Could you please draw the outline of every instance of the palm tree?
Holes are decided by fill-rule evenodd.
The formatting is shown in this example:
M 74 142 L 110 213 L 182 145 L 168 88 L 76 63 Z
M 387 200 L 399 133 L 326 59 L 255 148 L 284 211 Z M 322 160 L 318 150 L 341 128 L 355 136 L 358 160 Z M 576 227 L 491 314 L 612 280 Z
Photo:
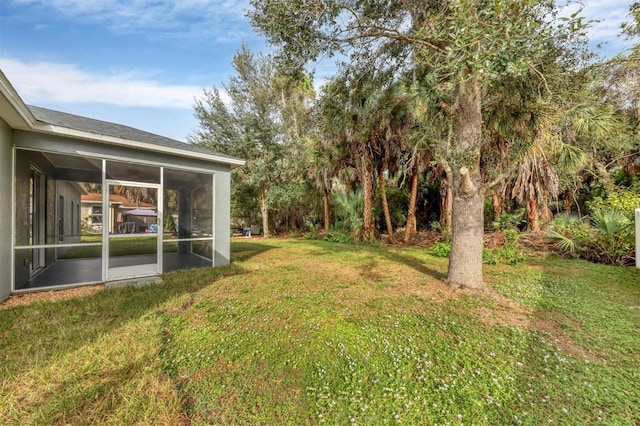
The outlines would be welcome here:
M 408 242 L 417 231 L 416 210 L 419 178 L 429 167 L 436 157 L 444 157 L 445 153 L 441 152 L 434 152 L 434 147 L 439 146 L 444 139 L 448 128 L 446 114 L 439 106 L 430 88 L 417 83 L 414 77 L 414 83 L 407 89 L 412 123 L 412 128 L 403 150 L 407 154 L 406 168 L 410 176 L 410 186 L 409 203 L 404 241 Z M 443 217 L 448 218 L 447 224 L 441 229 L 449 231 L 451 224 L 452 199 L 450 187 L 444 177 L 441 181 L 444 190 L 441 194 Z M 438 162 L 435 169 L 438 174 L 446 169 L 451 170 L 443 162 Z
M 542 145 L 538 143 L 533 145 L 527 154 L 522 158 L 518 167 L 518 176 L 514 185 L 513 192 L 513 196 L 522 204 L 526 204 L 527 214 L 527 219 L 532 231 L 540 231 L 539 216 L 539 207 L 544 201 L 550 197 L 556 198 L 558 194 L 558 176 L 548 160 Z
M 361 71 L 352 69 L 346 71 L 340 78 L 336 79 L 327 87 L 322 106 L 324 121 L 323 129 L 326 139 L 333 140 L 342 158 L 342 168 L 352 168 L 356 170 L 363 189 L 363 216 L 362 239 L 373 240 L 375 233 L 373 210 L 375 191 L 375 178 L 377 173 L 383 201 L 388 233 L 393 234 L 385 191 L 384 171 L 395 167 L 397 153 L 396 144 L 406 133 L 406 115 L 402 113 L 403 109 L 401 100 L 393 95 L 391 87 L 379 76 L 369 70 Z
M 354 169 L 363 189 L 363 215 L 362 238 L 369 241 L 374 235 L 373 209 L 374 193 L 374 168 L 372 147 L 369 143 L 369 135 L 362 129 L 366 129 L 365 122 L 368 112 L 368 92 L 363 86 L 363 82 L 344 74 L 341 78 L 334 79 L 326 88 L 321 100 L 320 108 L 323 122 L 322 127 L 323 137 L 333 142 L 334 148 L 338 154 L 340 170 L 349 169 Z
M 401 83 L 394 83 L 381 91 L 372 105 L 373 110 L 368 119 L 371 134 L 370 139 L 372 143 L 376 168 L 387 230 L 390 240 L 394 242 L 390 213 L 386 193 L 385 172 L 393 176 L 399 169 L 399 164 L 404 151 L 408 146 L 408 133 L 413 123 L 413 118 L 409 106 L 409 99 Z
M 334 146 L 330 144 L 319 136 L 317 145 L 310 151 L 310 157 L 308 175 L 312 181 L 313 185 L 320 189 L 323 194 L 323 229 L 325 233 L 328 232 L 330 225 L 330 201 L 329 197 L 333 186 L 333 180 L 337 175 L 340 169 L 340 162 L 337 156 L 337 152 Z

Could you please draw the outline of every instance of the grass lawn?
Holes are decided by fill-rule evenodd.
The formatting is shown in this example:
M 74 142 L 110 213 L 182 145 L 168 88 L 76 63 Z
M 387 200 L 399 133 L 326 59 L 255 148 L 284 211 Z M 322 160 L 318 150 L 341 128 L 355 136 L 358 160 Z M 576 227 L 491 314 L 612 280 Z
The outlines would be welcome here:
M 143 237 L 115 238 L 111 240 L 109 250 L 111 256 L 121 256 L 147 254 L 153 254 L 157 253 L 157 234 L 148 234 Z M 101 257 L 102 251 L 102 246 L 89 246 L 87 247 L 78 246 L 67 249 L 63 254 L 58 256 L 58 259 L 92 258 Z M 177 252 L 177 242 L 164 242 L 164 253 Z M 90 235 L 88 236 L 83 236 L 83 242 L 101 242 L 101 237 Z
M 103 291 L 83 297 L 0 309 L 0 424 L 351 424 L 460 424 L 491 425 L 522 424 L 596 424 L 637 425 L 640 421 L 640 271 L 553 258 L 535 258 L 514 266 L 485 264 L 485 279 L 491 290 L 483 293 L 453 292 L 443 283 L 448 260 L 429 256 L 425 250 L 343 245 L 316 241 L 243 239 L 232 243 L 232 265 L 223 268 L 182 271 L 166 275 L 164 285 Z

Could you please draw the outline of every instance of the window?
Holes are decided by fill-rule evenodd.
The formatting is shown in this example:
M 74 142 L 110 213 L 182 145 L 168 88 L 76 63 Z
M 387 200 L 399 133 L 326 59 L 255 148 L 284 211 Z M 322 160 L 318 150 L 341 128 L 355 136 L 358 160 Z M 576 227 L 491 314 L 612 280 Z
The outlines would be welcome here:
M 95 224 L 101 224 L 102 222 L 102 206 L 92 206 L 92 223 Z

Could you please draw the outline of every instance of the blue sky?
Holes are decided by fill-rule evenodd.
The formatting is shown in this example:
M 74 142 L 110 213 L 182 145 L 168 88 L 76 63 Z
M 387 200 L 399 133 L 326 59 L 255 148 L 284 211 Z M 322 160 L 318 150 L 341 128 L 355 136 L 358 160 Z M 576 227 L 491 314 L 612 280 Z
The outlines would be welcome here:
M 252 30 L 245 17 L 249 0 L 0 0 L 0 66 L 26 103 L 127 125 L 184 141 L 198 124 L 193 115 L 194 99 L 201 96 L 203 89 L 218 86 L 227 81 L 232 71 L 231 58 L 244 42 L 254 51 L 267 51 L 267 45 Z M 630 45 L 618 36 L 620 24 L 626 17 L 631 0 L 584 0 L 584 14 L 587 18 L 601 20 L 590 29 L 591 44 L 606 43 L 603 55 L 610 56 L 620 52 Z M 566 15 L 580 6 L 574 1 L 566 10 Z M 315 79 L 321 80 L 323 76 L 318 72 Z

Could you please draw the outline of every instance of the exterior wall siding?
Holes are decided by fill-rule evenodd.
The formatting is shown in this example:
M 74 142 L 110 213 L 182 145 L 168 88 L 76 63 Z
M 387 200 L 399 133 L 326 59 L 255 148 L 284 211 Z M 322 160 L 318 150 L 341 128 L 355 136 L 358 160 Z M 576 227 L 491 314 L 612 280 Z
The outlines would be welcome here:
M 0 301 L 5 300 L 10 295 L 12 286 L 11 279 L 11 262 L 12 210 L 11 206 L 12 194 L 12 130 L 8 124 L 0 118 L 0 200 L 2 200 L 0 206 Z

